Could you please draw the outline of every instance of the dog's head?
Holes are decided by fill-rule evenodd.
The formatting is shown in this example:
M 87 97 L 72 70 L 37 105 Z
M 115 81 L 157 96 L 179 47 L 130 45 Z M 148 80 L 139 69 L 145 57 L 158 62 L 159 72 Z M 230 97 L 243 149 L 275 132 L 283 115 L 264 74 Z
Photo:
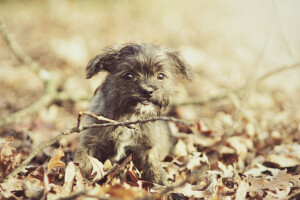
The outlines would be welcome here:
M 156 45 L 150 44 L 127 44 L 119 46 L 111 46 L 105 49 L 103 53 L 98 55 L 90 61 L 86 69 L 88 79 L 92 77 L 101 71 L 107 71 L 108 75 L 101 88 L 101 99 L 99 99 L 107 111 L 111 113 L 110 117 L 117 118 L 124 116 L 128 116 L 135 114 L 141 115 L 145 117 L 158 116 L 162 110 L 165 110 L 169 104 L 170 98 L 174 92 L 175 83 L 180 76 L 185 78 L 191 81 L 191 72 L 183 60 L 178 53 Z

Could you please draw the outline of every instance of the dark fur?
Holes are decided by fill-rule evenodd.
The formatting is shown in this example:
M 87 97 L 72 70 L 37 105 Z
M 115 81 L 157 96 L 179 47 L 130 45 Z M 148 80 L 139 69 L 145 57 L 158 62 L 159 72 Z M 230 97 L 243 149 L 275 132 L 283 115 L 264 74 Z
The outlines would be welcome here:
M 101 71 L 107 71 L 108 75 L 100 88 L 96 90 L 94 97 L 91 102 L 90 111 L 95 114 L 119 121 L 128 120 L 143 119 L 151 117 L 160 116 L 162 112 L 166 110 L 174 93 L 174 85 L 180 75 L 190 80 L 191 74 L 178 53 L 152 44 L 127 44 L 119 46 L 112 46 L 105 49 L 103 53 L 98 55 L 90 61 L 86 69 L 88 79 L 92 77 Z M 167 182 L 165 174 L 160 162 L 169 152 L 172 146 L 172 139 L 167 124 L 163 122 L 152 122 L 150 123 L 136 125 L 137 130 L 121 127 L 96 128 L 85 130 L 81 135 L 80 142 L 75 157 L 75 162 L 78 162 L 86 177 L 88 177 L 92 167 L 86 156 L 83 152 L 98 159 L 103 162 L 108 158 L 113 162 L 119 162 L 132 152 L 134 159 L 134 164 L 143 171 L 146 180 L 165 185 Z M 93 118 L 87 116 L 85 124 L 102 123 Z

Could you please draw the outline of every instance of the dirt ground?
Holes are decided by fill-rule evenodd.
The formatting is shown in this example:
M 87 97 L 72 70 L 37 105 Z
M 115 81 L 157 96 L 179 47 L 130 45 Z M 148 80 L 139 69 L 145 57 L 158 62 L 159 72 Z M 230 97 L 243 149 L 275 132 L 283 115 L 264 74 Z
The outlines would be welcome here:
M 84 1 L 72 0 L 55 1 L 51 0 L 40 1 L 36 0 L 0 0 L 0 181 L 0 199 L 137 199 L 300 199 L 300 28 L 300 1 L 254 1 L 244 2 L 238 1 L 224 2 L 220 1 L 136 0 L 128 1 L 88 0 Z M 174 105 L 168 116 L 178 118 L 195 124 L 191 127 L 170 122 L 172 133 L 177 142 L 173 153 L 164 160 L 163 165 L 168 175 L 169 187 L 160 186 L 143 180 L 129 159 L 111 174 L 113 168 L 109 162 L 101 163 L 95 161 L 95 174 L 99 179 L 93 181 L 83 180 L 80 171 L 72 161 L 80 133 L 74 133 L 63 137 L 42 150 L 36 149 L 40 144 L 46 144 L 50 139 L 67 130 L 76 126 L 79 112 L 88 110 L 90 100 L 94 91 L 105 77 L 102 73 L 91 79 L 85 79 L 85 67 L 90 59 L 101 52 L 106 45 L 128 43 L 131 42 L 153 43 L 179 51 L 192 69 L 194 77 L 192 82 L 183 82 L 178 84 L 178 93 L 174 100 Z M 26 167 L 13 176 L 9 176 L 31 152 L 36 152 Z

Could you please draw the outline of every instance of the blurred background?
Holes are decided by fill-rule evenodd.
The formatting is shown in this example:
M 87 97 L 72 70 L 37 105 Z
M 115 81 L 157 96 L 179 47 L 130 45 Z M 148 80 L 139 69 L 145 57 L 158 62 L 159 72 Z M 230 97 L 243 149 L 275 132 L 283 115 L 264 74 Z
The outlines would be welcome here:
M 89 102 L 103 75 L 86 81 L 84 69 L 89 59 L 101 52 L 104 47 L 111 44 L 133 42 L 150 42 L 180 51 L 191 67 L 194 73 L 194 81 L 178 87 L 181 100 L 199 97 L 204 98 L 220 94 L 247 84 L 251 86 L 244 110 L 254 122 L 256 128 L 263 131 L 262 138 L 268 138 L 280 123 L 293 128 L 293 134 L 299 134 L 300 104 L 300 73 L 299 68 L 284 71 L 265 80 L 254 87 L 255 80 L 263 74 L 280 67 L 288 67 L 299 62 L 300 44 L 300 2 L 296 0 L 286 1 L 257 0 L 249 1 L 207 1 L 191 0 L 187 1 L 171 0 L 166 1 L 154 0 L 150 1 L 140 0 L 117 0 L 113 1 L 107 0 L 47 0 L 43 1 L 33 0 L 0 0 L 0 14 L 7 28 L 24 51 L 45 69 L 51 72 L 59 74 L 64 78 L 59 90 L 71 95 L 80 97 L 78 101 L 57 101 L 39 109 L 39 112 L 22 119 L 20 124 L 14 126 L 13 130 L 28 128 L 34 145 L 49 139 L 49 135 L 55 135 L 62 130 L 75 125 L 78 111 L 88 109 Z M 16 58 L 4 39 L 0 37 L 0 118 L 4 118 L 15 112 L 26 108 L 40 98 L 45 93 L 45 84 L 41 78 Z M 236 107 L 229 97 L 219 101 L 196 105 L 181 106 L 176 108 L 176 116 L 191 121 L 205 121 L 211 129 L 222 134 L 224 128 L 222 124 L 231 122 Z M 2 128 L 2 136 L 13 133 Z M 244 99 L 242 94 L 236 99 Z M 279 134 L 283 134 L 280 128 Z

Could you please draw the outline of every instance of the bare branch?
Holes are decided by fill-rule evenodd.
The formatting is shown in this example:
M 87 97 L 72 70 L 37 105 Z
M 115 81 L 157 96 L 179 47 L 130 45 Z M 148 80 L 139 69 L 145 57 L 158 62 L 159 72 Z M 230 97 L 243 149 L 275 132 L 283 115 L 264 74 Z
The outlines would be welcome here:
M 183 124 L 190 126 L 193 126 L 193 124 L 179 119 L 168 117 L 154 117 L 149 119 L 141 120 L 130 121 L 120 122 L 115 122 L 100 124 L 95 124 L 84 126 L 77 126 L 63 131 L 58 135 L 52 138 L 48 141 L 44 143 L 41 144 L 29 154 L 15 170 L 6 177 L 4 181 L 6 181 L 12 177 L 16 175 L 40 152 L 44 149 L 57 142 L 64 137 L 73 133 L 78 133 L 84 130 L 91 128 L 96 128 L 112 126 L 126 126 L 134 124 L 140 124 L 158 121 L 165 121 Z
M 21 49 L 17 42 L 9 31 L 4 23 L 2 18 L 0 16 L 0 33 L 10 48 L 17 58 L 25 64 L 33 71 L 38 74 L 39 77 L 45 82 L 46 86 L 46 90 L 44 95 L 30 106 L 24 109 L 11 114 L 4 118 L 0 119 L 0 127 L 14 123 L 17 123 L 25 117 L 33 114 L 37 112 L 42 108 L 48 105 L 54 101 L 58 95 L 57 91 L 59 86 L 61 82 L 61 78 L 57 74 L 49 72 L 44 69 Z
M 294 52 L 290 42 L 289 41 L 289 36 L 285 29 L 282 21 L 281 16 L 279 12 L 278 5 L 277 6 L 278 2 L 274 0 L 272 1 L 275 12 L 276 18 L 277 16 L 278 23 L 280 27 L 282 34 L 283 40 L 287 48 L 289 53 L 291 56 L 292 57 L 294 56 Z
M 77 127 L 79 127 L 81 122 L 81 119 L 83 115 L 87 115 L 96 119 L 100 121 L 102 121 L 110 123 L 118 123 L 118 121 L 117 121 L 103 117 L 104 116 L 98 116 L 93 113 L 89 112 L 84 112 L 80 111 L 78 115 L 77 123 Z M 129 125 L 124 125 L 131 129 L 136 129 L 136 127 L 131 124 Z
M 56 78 L 53 77 L 53 78 L 48 81 L 47 82 L 46 89 L 46 93 L 35 102 L 31 105 L 24 109 L 11 114 L 6 117 L 0 119 L 0 127 L 14 123 L 17 123 L 24 119 L 24 117 L 29 116 L 39 111 L 40 109 L 45 107 L 51 103 L 56 99 L 57 93 L 57 89 L 60 85 L 60 81 Z
M 218 101 L 226 98 L 230 96 L 229 95 L 233 93 L 237 93 L 241 91 L 247 87 L 247 84 L 245 84 L 245 85 L 225 92 L 221 94 L 207 97 L 199 97 L 189 98 L 184 100 L 178 101 L 176 101 L 172 104 L 175 106 L 193 105 L 197 104 L 198 105 L 202 105 L 206 103 L 211 102 Z M 282 72 L 285 71 L 296 68 L 300 67 L 300 63 L 295 63 L 297 64 L 292 64 L 294 65 L 280 67 L 274 70 L 267 72 L 261 76 L 255 81 L 257 84 L 272 76 Z
M 7 28 L 3 21 L 2 17 L 0 17 L 0 32 L 2 36 L 7 43 L 10 48 L 17 58 L 25 64 L 33 71 L 37 73 L 43 80 L 47 80 L 49 78 L 46 74 L 50 73 L 41 68 L 42 67 L 29 56 L 24 52 Z

